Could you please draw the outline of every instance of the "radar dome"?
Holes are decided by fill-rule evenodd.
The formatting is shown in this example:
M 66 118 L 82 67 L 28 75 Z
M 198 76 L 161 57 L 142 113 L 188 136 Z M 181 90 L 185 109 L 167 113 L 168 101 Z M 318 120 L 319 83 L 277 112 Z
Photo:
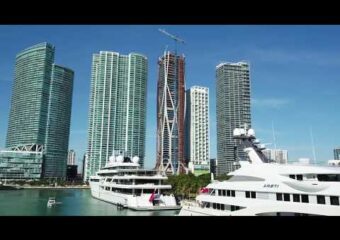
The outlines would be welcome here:
M 241 135 L 240 130 L 241 129 L 235 128 L 233 132 L 233 135 L 236 136 L 240 136 Z
M 117 162 L 122 163 L 124 161 L 124 157 L 121 155 L 119 155 L 116 159 Z
M 134 156 L 132 159 L 133 164 L 134 163 L 138 163 L 139 161 L 139 157 L 138 156 Z
M 255 136 L 255 132 L 254 129 L 249 129 L 248 131 L 248 135 L 251 136 Z
M 115 162 L 115 160 L 116 160 L 114 156 L 110 156 L 109 158 L 109 162 Z
M 242 129 L 239 129 L 241 135 L 245 135 L 246 134 L 246 130 L 241 128 Z

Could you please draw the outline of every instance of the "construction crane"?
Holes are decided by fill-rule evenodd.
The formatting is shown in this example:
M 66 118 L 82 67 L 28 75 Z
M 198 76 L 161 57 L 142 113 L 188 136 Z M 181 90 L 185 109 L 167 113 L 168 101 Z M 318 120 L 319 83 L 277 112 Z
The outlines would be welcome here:
M 177 42 L 185 44 L 185 41 L 174 35 L 169 33 L 163 29 L 159 29 L 159 31 L 171 38 L 175 41 L 175 51 L 177 55 Z

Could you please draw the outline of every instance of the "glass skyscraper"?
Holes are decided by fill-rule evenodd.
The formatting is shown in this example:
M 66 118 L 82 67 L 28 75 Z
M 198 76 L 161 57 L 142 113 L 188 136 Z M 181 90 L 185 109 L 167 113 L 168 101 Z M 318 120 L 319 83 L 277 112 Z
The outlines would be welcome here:
M 121 55 L 117 52 L 101 51 L 99 54 L 94 54 L 92 64 L 91 87 L 89 114 L 88 143 L 85 175 L 85 179 L 87 179 L 105 165 L 111 155 L 116 151 L 123 151 L 128 157 L 138 156 L 142 167 L 144 163 L 145 147 L 146 115 L 146 100 L 147 78 L 147 70 L 148 66 L 146 57 L 140 54 L 134 53 L 127 55 Z
M 6 143 L 6 148 L 11 148 L 19 146 L 43 145 L 43 177 L 48 178 L 66 178 L 66 165 L 68 146 L 71 111 L 73 83 L 73 71 L 63 67 L 54 64 L 54 56 L 55 50 L 54 46 L 48 43 L 40 43 L 24 50 L 16 56 L 15 76 L 12 94 L 11 105 Z
M 72 70 L 58 65 L 53 64 L 50 88 L 47 124 L 47 130 L 45 142 L 44 175 L 46 177 L 66 177 L 66 172 L 68 149 L 70 129 L 73 83 L 74 74 Z
M 250 82 L 249 65 L 244 62 L 239 62 L 237 63 L 221 63 L 216 68 L 216 95 L 217 103 L 216 107 L 217 129 L 217 174 L 219 175 L 227 173 L 233 170 L 235 161 L 246 157 L 242 148 L 238 147 L 238 142 L 233 139 L 233 129 L 244 127 L 245 123 L 249 129 L 251 126 L 250 95 Z

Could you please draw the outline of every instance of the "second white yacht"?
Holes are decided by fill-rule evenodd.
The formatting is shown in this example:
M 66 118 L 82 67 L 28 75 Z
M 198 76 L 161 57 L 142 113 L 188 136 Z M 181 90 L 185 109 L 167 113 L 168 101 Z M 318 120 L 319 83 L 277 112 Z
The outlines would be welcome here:
M 95 176 L 90 176 L 90 183 L 91 193 L 93 197 L 104 201 L 135 210 L 177 210 L 181 208 L 172 194 L 166 194 L 167 190 L 171 189 L 171 185 L 163 184 L 163 181 L 167 179 L 167 176 L 161 174 L 156 171 L 141 169 L 139 163 L 139 158 L 136 156 L 131 159 L 122 155 L 117 156 L 111 156 L 109 161 L 104 168 L 97 172 Z
M 245 147 L 244 150 L 249 157 L 249 161 L 239 161 L 240 168 L 228 174 L 231 178 L 225 182 L 214 181 L 205 188 L 196 198 L 196 202 L 182 202 L 182 207 L 179 216 L 255 216 L 313 215 L 340 216 L 340 207 L 339 203 L 340 191 L 340 168 L 318 166 L 314 165 L 279 164 L 271 162 L 262 152 L 263 148 L 256 144 L 254 130 L 238 129 L 234 129 L 234 138 L 240 139 Z

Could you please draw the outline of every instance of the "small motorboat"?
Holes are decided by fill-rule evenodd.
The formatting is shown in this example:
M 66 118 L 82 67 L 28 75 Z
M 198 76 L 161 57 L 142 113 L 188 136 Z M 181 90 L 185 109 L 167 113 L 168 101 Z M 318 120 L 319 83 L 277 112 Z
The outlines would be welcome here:
M 55 198 L 51 197 L 50 197 L 47 203 L 47 207 L 51 207 L 55 205 L 56 203 Z

